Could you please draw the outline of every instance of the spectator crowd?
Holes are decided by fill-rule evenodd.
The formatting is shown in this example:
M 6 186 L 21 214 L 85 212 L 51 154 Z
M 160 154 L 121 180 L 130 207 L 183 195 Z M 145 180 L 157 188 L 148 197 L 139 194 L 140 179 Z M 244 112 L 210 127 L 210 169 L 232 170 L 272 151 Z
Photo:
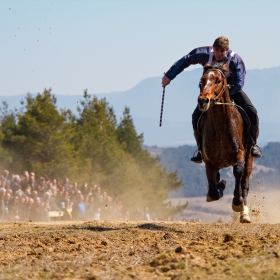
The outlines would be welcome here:
M 58 218 L 61 220 L 144 220 L 150 220 L 150 214 L 147 206 L 143 211 L 137 207 L 134 213 L 130 214 L 118 198 L 114 198 L 101 189 L 99 185 L 89 185 L 85 180 L 80 187 L 77 182 L 70 184 L 69 179 L 64 177 L 63 181 L 41 177 L 37 180 L 34 172 L 24 171 L 22 175 L 10 175 L 9 170 L 4 170 L 0 180 L 0 222 L 17 221 L 48 221 L 53 218 Z

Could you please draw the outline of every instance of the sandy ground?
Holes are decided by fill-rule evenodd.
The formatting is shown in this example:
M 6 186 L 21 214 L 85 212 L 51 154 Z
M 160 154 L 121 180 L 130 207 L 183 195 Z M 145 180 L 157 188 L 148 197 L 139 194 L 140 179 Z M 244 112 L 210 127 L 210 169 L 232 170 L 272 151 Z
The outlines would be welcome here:
M 90 221 L 39 223 L 0 223 L 0 279 L 83 279 L 87 280 L 120 279 L 231 279 L 280 279 L 280 194 L 277 190 L 269 192 L 251 192 L 249 200 L 252 224 L 241 224 L 234 219 L 231 208 L 232 196 L 226 196 L 217 202 L 207 203 L 205 197 L 172 199 L 173 204 L 189 200 L 189 206 L 181 217 L 182 221 L 160 221 L 154 222 L 140 221 L 136 222 L 132 221 L 121 222 L 111 221 Z M 202 222 L 190 222 L 199 218 Z
M 84 222 L 22 223 L 8 223 L 0 225 L 0 279 L 84 279 L 88 280 L 107 279 L 248 279 L 280 279 L 280 224 L 272 224 L 208 223 L 174 222 L 119 222 L 101 221 L 97 222 L 83 221 Z

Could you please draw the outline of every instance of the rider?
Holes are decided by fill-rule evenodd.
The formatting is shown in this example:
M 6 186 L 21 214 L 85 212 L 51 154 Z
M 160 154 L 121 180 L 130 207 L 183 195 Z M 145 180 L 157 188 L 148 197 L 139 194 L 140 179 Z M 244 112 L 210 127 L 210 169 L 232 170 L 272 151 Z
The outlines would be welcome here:
M 230 86 L 229 92 L 232 100 L 244 109 L 250 119 L 251 125 L 250 133 L 251 132 L 252 143 L 251 154 L 253 158 L 258 158 L 262 155 L 256 144 L 259 131 L 259 120 L 256 109 L 248 97 L 242 89 L 244 85 L 246 72 L 244 63 L 241 57 L 236 53 L 229 49 L 229 42 L 228 38 L 224 36 L 219 36 L 214 42 L 213 46 L 200 47 L 193 50 L 191 52 L 174 63 L 170 69 L 166 72 L 162 79 L 162 86 L 165 87 L 180 73 L 186 68 L 193 64 L 200 64 L 204 67 L 207 63 L 218 62 L 224 62 L 229 65 L 230 75 L 227 81 Z M 201 144 L 201 136 L 197 130 L 197 124 L 201 113 L 197 106 L 192 115 L 192 121 L 194 133 L 198 148 L 198 152 L 196 156 L 192 157 L 191 160 L 196 163 L 202 163 Z

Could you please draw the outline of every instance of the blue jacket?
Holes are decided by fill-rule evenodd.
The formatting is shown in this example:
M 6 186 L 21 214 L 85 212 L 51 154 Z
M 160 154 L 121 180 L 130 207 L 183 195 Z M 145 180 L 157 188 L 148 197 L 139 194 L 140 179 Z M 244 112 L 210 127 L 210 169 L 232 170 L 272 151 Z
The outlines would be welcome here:
M 211 61 L 210 51 L 214 48 L 211 46 L 206 46 L 204 47 L 197 48 L 191 51 L 191 52 L 174 63 L 170 69 L 165 74 L 168 78 L 172 80 L 180 73 L 186 68 L 192 65 L 196 64 L 200 64 L 203 66 L 209 62 L 209 57 Z M 225 59 L 229 66 L 231 73 L 227 81 L 231 86 L 230 93 L 232 95 L 239 91 L 243 88 L 245 80 L 246 72 L 245 65 L 241 57 L 237 54 L 229 50 Z M 213 62 L 215 59 L 213 55 Z

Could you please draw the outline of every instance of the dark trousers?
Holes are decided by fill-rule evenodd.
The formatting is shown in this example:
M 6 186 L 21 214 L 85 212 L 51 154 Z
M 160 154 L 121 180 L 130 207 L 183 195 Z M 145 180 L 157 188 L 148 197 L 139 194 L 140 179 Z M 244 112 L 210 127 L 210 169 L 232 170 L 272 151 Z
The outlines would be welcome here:
M 249 98 L 244 91 L 240 90 L 240 91 L 230 96 L 231 98 L 235 103 L 243 108 L 247 114 L 250 120 L 252 126 L 258 126 L 259 124 L 259 120 L 256 109 Z M 192 121 L 193 129 L 196 130 L 197 130 L 197 123 L 199 118 L 201 114 L 201 111 L 200 111 L 197 106 L 192 115 Z

